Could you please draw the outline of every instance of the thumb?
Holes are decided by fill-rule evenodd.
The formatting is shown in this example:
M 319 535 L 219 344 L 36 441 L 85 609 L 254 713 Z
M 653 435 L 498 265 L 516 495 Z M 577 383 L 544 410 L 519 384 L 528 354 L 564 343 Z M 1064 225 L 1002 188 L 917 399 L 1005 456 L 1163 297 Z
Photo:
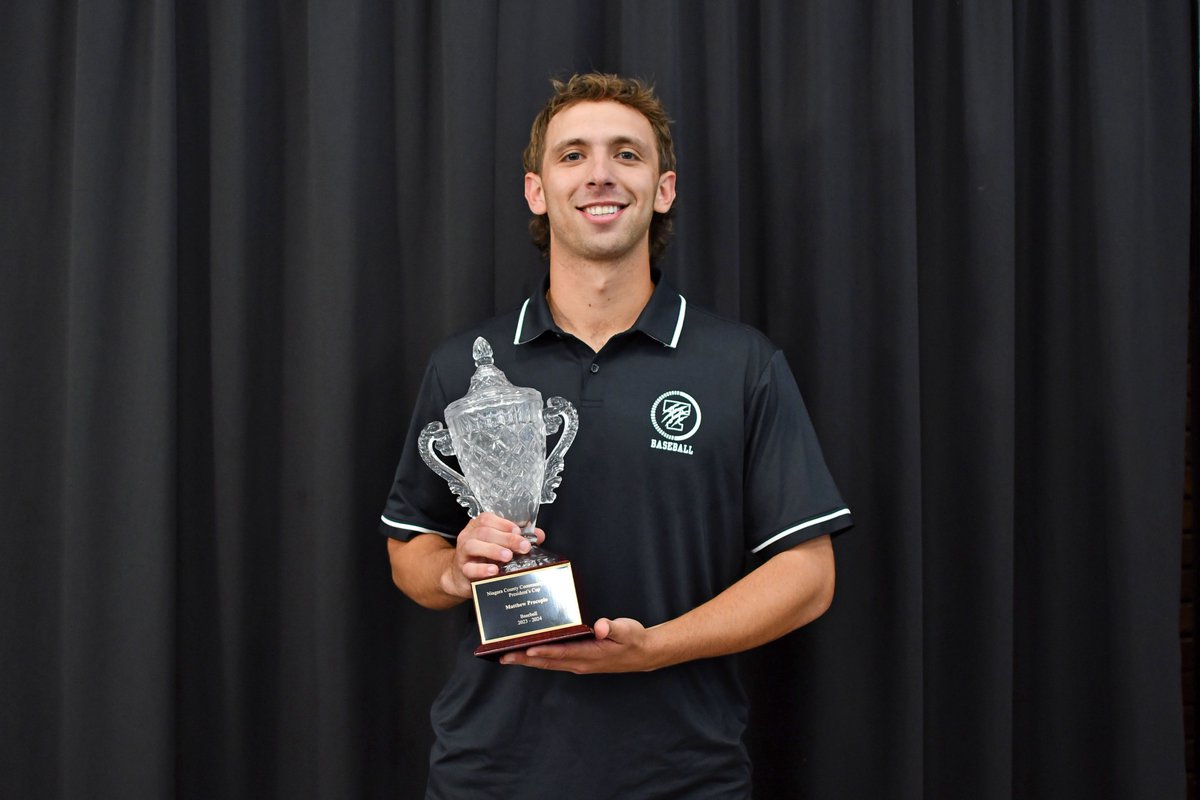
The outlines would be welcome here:
M 593 628 L 596 640 L 603 640 L 609 637 L 612 631 L 612 622 L 606 618 L 600 618 L 594 623 Z

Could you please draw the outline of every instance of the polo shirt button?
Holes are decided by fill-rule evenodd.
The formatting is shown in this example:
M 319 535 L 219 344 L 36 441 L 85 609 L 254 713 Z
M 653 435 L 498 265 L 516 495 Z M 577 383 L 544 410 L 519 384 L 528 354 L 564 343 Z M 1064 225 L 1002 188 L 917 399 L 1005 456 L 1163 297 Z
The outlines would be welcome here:
M 598 363 L 593 362 L 590 367 L 590 371 L 594 374 L 599 372 L 600 368 Z

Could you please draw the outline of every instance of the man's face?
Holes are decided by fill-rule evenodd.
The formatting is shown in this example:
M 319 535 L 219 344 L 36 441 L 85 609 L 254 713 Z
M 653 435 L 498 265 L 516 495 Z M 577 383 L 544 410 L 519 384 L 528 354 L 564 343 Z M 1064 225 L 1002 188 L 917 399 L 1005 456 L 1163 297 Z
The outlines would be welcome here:
M 634 108 L 612 101 L 575 103 L 555 115 L 547 127 L 541 173 L 525 174 L 525 196 L 532 212 L 549 216 L 552 261 L 575 259 L 606 261 L 621 259 L 643 249 L 648 259 L 648 230 L 654 212 L 667 213 L 675 198 L 675 172 L 659 173 L 656 141 L 649 121 Z

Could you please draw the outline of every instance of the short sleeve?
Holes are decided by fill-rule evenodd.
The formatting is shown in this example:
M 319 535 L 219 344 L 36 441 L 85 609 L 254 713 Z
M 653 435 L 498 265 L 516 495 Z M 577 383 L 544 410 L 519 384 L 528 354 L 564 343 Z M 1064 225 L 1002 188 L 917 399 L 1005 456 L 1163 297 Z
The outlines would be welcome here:
M 744 495 L 746 547 L 754 553 L 770 556 L 810 539 L 844 530 L 853 524 L 849 509 L 843 501 L 826 466 L 815 432 L 794 378 L 781 351 L 776 350 L 753 387 L 747 405 L 747 435 Z
M 443 421 L 446 402 L 435 365 L 431 362 L 424 375 L 393 483 L 381 518 L 380 531 L 389 537 L 407 541 L 420 533 L 435 533 L 453 541 L 468 520 L 466 510 L 458 504 L 447 483 L 430 469 L 421 458 L 418 449 L 418 440 L 421 430 L 430 422 Z

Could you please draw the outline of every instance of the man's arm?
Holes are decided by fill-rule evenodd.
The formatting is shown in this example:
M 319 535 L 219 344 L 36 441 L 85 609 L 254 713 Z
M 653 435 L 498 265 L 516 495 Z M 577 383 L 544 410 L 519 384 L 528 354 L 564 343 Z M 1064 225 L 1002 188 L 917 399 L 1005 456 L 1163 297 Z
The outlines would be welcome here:
M 497 575 L 499 570 L 498 565 L 512 560 L 514 552 L 527 553 L 531 545 L 522 535 L 518 526 L 494 514 L 485 513 L 471 520 L 458 536 L 454 546 L 438 534 L 421 534 L 406 542 L 388 538 L 388 549 L 393 581 L 406 595 L 422 606 L 433 609 L 450 608 L 471 597 L 470 581 Z M 544 532 L 536 528 L 538 544 L 544 540 Z
M 539 645 L 503 656 L 502 663 L 583 673 L 648 671 L 692 660 L 741 652 L 769 642 L 818 618 L 832 602 L 835 578 L 834 553 L 828 534 L 800 544 L 774 556 L 714 598 L 679 617 L 647 629 L 638 621 L 624 618 L 598 620 L 595 625 L 596 639 L 559 644 Z

